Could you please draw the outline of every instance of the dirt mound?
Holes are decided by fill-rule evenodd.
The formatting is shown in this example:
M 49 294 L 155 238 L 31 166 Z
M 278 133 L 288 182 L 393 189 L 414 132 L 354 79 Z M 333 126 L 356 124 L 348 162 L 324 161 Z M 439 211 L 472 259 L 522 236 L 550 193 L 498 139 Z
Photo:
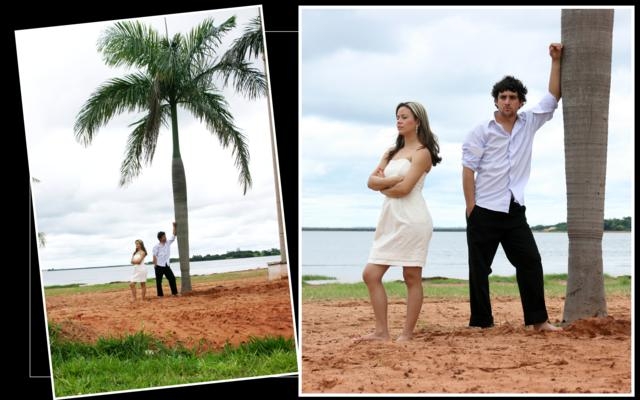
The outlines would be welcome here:
M 612 316 L 601 318 L 596 317 L 577 320 L 567 326 L 564 329 L 575 337 L 582 337 L 586 336 L 592 338 L 598 336 L 631 336 L 631 320 L 622 319 L 624 320 L 616 319 Z
M 50 329 L 55 329 L 57 339 L 61 341 L 68 341 L 91 342 L 92 339 L 96 334 L 95 330 L 91 327 L 75 321 L 66 319 L 60 322 L 54 327 L 50 327 Z
M 93 343 L 100 337 L 117 337 L 142 331 L 157 337 L 169 345 L 180 343 L 188 347 L 200 349 L 220 349 L 227 343 L 234 345 L 246 342 L 252 337 L 277 336 L 293 338 L 293 328 L 290 291 L 287 279 L 274 282 L 261 278 L 246 278 L 197 284 L 191 293 L 180 296 L 157 297 L 153 287 L 148 288 L 146 301 L 139 300 L 132 304 L 129 289 L 79 294 L 50 296 L 45 299 L 48 320 L 60 326 L 59 338 Z

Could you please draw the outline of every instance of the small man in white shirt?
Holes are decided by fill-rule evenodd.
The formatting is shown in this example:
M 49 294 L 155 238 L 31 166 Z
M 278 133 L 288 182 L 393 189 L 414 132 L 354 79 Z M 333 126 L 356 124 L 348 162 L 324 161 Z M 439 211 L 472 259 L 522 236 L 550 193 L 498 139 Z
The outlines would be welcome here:
M 165 233 L 161 231 L 157 234 L 159 243 L 155 245 L 152 252 L 156 281 L 157 295 L 161 297 L 163 296 L 162 281 L 163 275 L 166 275 L 168 281 L 170 286 L 172 295 L 177 296 L 178 292 L 176 284 L 176 279 L 169 264 L 170 258 L 170 247 L 176 238 L 176 222 L 173 222 L 173 237 L 167 240 Z
M 542 262 L 536 243 L 525 216 L 524 190 L 530 174 L 532 145 L 536 131 L 546 122 L 551 119 L 561 97 L 560 74 L 562 44 L 552 43 L 549 47 L 549 53 L 552 60 L 548 92 L 536 106 L 525 112 L 518 112 L 526 100 L 527 89 L 520 80 L 508 75 L 494 85 L 492 93 L 497 110 L 491 119 L 479 125 L 468 134 L 463 144 L 463 188 L 466 204 L 470 304 L 471 312 L 469 326 L 487 328 L 494 325 L 490 301 L 488 276 L 492 272 L 491 265 L 499 244 L 501 244 L 507 257 L 516 270 L 516 276 L 522 303 L 525 325 L 533 325 L 536 330 L 552 331 L 561 329 L 550 324 L 545 304 Z

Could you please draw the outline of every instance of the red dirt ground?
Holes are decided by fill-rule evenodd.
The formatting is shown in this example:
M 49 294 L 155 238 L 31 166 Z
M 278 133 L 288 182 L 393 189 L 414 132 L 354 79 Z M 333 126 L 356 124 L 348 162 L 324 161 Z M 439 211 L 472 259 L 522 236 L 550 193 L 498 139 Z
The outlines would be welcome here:
M 187 295 L 175 297 L 166 295 L 162 298 L 156 297 L 155 285 L 148 285 L 147 301 L 141 301 L 138 286 L 138 302 L 132 304 L 130 289 L 124 289 L 90 293 L 48 296 L 45 300 L 48 320 L 62 325 L 62 337 L 87 342 L 94 342 L 100 337 L 112 337 L 142 331 L 152 334 L 170 345 L 180 342 L 188 347 L 200 346 L 201 350 L 222 348 L 227 341 L 233 345 L 248 341 L 249 337 L 278 336 L 293 338 L 291 302 L 288 279 L 269 281 L 265 278 L 247 278 L 194 284 L 194 291 Z
M 558 333 L 538 332 L 523 326 L 521 305 L 519 298 L 492 298 L 492 304 L 496 326 L 489 329 L 468 329 L 468 301 L 425 299 L 414 340 L 408 343 L 355 341 L 355 339 L 373 330 L 373 311 L 367 301 L 304 301 L 302 307 L 302 394 L 329 393 L 533 393 L 541 394 L 576 393 L 631 393 L 631 297 L 607 298 L 609 317 L 600 319 L 595 318 L 577 321 Z M 406 306 L 403 300 L 389 302 L 389 324 L 392 336 L 397 337 L 401 332 Z M 562 314 L 563 299 L 547 298 L 547 307 L 552 323 L 557 323 Z

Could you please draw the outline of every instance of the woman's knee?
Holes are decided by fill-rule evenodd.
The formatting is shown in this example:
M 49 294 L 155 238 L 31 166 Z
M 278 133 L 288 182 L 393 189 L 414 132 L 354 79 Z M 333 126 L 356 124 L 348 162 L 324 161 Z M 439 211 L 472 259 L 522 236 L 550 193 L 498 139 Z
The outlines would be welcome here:
M 413 285 L 422 284 L 422 273 L 421 275 L 422 269 L 420 268 L 405 268 L 407 267 L 403 268 L 403 276 L 405 283 L 409 286 Z
M 379 283 L 382 281 L 382 274 L 375 270 L 375 268 L 369 264 L 368 263 L 364 270 L 362 276 L 363 280 L 366 284 Z

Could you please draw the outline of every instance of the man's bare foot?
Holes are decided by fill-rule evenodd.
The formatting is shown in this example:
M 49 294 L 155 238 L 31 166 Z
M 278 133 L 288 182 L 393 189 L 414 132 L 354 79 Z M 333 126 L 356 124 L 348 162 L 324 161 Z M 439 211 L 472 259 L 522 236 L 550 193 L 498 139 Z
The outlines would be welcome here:
M 396 342 L 404 342 L 411 341 L 413 337 L 412 335 L 402 334 L 396 339 Z
M 534 329 L 537 331 L 562 331 L 563 329 L 559 327 L 557 327 L 551 324 L 547 321 L 538 324 L 534 324 Z
M 388 333 L 384 334 L 372 333 L 371 334 L 365 335 L 355 339 L 353 340 L 357 342 L 364 341 L 388 341 L 391 339 Z

